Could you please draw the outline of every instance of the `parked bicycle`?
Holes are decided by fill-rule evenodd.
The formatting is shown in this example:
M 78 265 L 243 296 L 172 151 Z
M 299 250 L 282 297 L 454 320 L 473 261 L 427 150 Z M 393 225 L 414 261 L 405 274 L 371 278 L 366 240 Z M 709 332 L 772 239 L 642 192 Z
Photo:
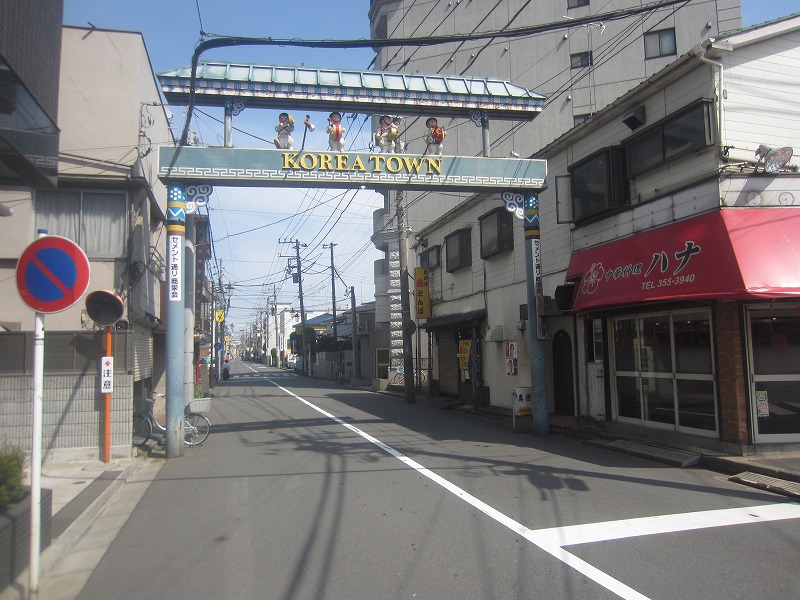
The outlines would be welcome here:
M 154 416 L 153 408 L 157 398 L 164 397 L 164 393 L 157 393 L 151 398 L 147 399 L 148 409 L 146 413 L 134 416 L 133 431 L 134 445 L 143 446 L 153 435 L 153 431 L 158 430 L 163 434 L 168 430 Z M 207 417 L 199 413 L 191 412 L 190 405 L 185 408 L 184 415 L 184 441 L 187 446 L 196 446 L 202 444 L 209 436 L 211 424 Z
M 400 366 L 394 373 L 388 385 L 404 385 L 404 369 Z M 423 370 L 416 370 L 414 379 L 415 385 L 421 386 L 427 382 L 427 372 Z

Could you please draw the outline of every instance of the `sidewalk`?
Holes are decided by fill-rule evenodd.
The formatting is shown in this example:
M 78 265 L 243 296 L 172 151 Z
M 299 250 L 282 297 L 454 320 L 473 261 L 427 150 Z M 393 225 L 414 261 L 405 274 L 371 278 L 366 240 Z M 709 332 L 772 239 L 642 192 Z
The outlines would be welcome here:
M 43 464 L 41 487 L 52 490 L 52 543 L 40 553 L 39 600 L 73 600 L 79 593 L 112 542 L 163 465 L 163 460 L 143 456 L 129 459 L 117 459 L 107 463 L 100 461 Z M 0 592 L 0 600 L 22 600 L 27 598 L 30 572 L 26 569 L 12 584 Z
M 585 444 L 642 457 L 680 467 L 698 466 L 729 476 L 732 481 L 784 495 L 800 500 L 800 444 L 785 444 L 758 447 L 759 454 L 741 455 L 741 447 L 695 436 L 691 437 L 697 444 L 686 443 L 687 436 L 680 436 L 671 431 L 653 430 L 644 431 L 640 428 L 630 427 L 618 423 L 580 421 L 575 417 L 549 415 L 549 429 L 551 435 L 562 435 L 581 440 Z M 416 389 L 417 401 L 442 410 L 454 410 L 501 422 L 512 430 L 512 417 L 510 409 L 491 407 L 476 409 L 469 405 L 451 398 L 428 398 L 422 390 Z M 399 389 L 388 389 L 380 393 L 404 399 L 404 392 Z

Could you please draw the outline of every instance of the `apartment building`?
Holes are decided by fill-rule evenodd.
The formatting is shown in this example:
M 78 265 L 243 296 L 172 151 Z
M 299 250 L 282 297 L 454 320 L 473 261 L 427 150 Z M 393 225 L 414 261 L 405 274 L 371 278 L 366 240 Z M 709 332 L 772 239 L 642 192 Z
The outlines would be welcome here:
M 163 376 L 164 328 L 161 298 L 164 277 L 166 189 L 156 177 L 156 146 L 173 143 L 169 120 L 141 33 L 61 26 L 61 7 L 52 6 L 38 14 L 48 14 L 59 26 L 33 37 L 42 47 L 51 49 L 41 71 L 48 94 L 34 113 L 26 90 L 37 90 L 35 85 L 16 86 L 18 110 L 49 116 L 49 130 L 59 138 L 56 153 L 47 160 L 53 173 L 34 163 L 26 179 L 0 189 L 0 202 L 13 208 L 13 215 L 0 220 L 2 247 L 0 302 L 3 306 L 4 332 L 0 333 L 1 362 L 0 392 L 3 414 L 0 436 L 10 442 L 30 446 L 30 402 L 32 387 L 34 311 L 24 304 L 16 287 L 14 273 L 19 256 L 41 230 L 76 241 L 87 255 L 90 267 L 89 292 L 105 290 L 117 295 L 124 304 L 124 313 L 112 332 L 114 363 L 110 449 L 113 456 L 130 456 L 132 414 Z M 100 358 L 106 353 L 102 328 L 91 319 L 82 301 L 65 310 L 45 316 L 43 457 L 47 460 L 98 457 L 100 450 Z M 29 12 L 21 8 L 10 16 L 21 19 Z M 57 90 L 50 89 L 53 82 L 60 82 Z
M 448 155 L 487 155 L 494 157 L 529 156 L 584 121 L 709 37 L 741 26 L 741 9 L 738 1 L 645 4 L 627 1 L 596 3 L 589 0 L 567 0 L 545 4 L 514 0 L 497 3 L 455 2 L 419 5 L 413 1 L 372 1 L 370 8 L 373 40 L 471 35 L 472 39 L 421 47 L 406 45 L 377 47 L 375 69 L 502 78 L 546 96 L 543 111 L 531 122 L 487 122 L 478 115 L 473 119 L 437 119 L 446 132 L 443 152 Z M 455 282 L 445 295 L 457 301 L 448 305 L 441 296 L 432 296 L 432 320 L 420 323 L 434 339 L 432 359 L 436 365 L 438 341 L 443 341 L 448 363 L 461 362 L 461 352 L 473 338 L 481 348 L 489 331 L 502 325 L 503 337 L 497 341 L 503 355 L 518 351 L 516 343 L 526 310 L 525 275 L 518 266 L 514 281 L 503 281 L 502 321 L 486 321 L 486 306 L 472 306 L 469 294 L 484 294 L 496 284 L 478 268 L 466 263 L 452 274 L 470 282 L 464 287 Z M 409 264 L 423 266 L 447 262 L 446 246 L 431 240 L 427 228 L 447 214 L 451 224 L 447 234 L 451 246 L 479 242 L 479 217 L 485 214 L 496 227 L 510 227 L 499 196 L 479 202 L 465 194 L 427 192 L 403 194 L 409 228 Z M 374 214 L 373 244 L 387 255 L 375 265 L 377 329 L 383 329 L 387 349 L 393 324 L 390 307 L 400 302 L 397 289 L 399 245 L 394 194 L 388 193 L 383 209 Z M 469 401 L 476 392 L 467 370 L 450 367 L 443 382 L 434 373 L 434 390 Z M 423 153 L 426 115 L 401 119 L 399 129 L 406 153 Z M 481 388 L 481 402 L 510 406 L 512 388 L 530 385 L 527 369 L 522 368 L 489 395 Z M 519 37 L 492 37 L 491 32 L 520 30 Z M 513 256 L 522 263 L 522 244 L 518 241 Z M 558 242 L 560 249 L 569 253 L 568 239 Z M 498 231 L 507 245 L 515 238 Z M 486 206 L 478 215 L 471 206 Z M 390 369 L 400 362 L 395 352 Z M 498 218 L 488 217 L 496 207 Z

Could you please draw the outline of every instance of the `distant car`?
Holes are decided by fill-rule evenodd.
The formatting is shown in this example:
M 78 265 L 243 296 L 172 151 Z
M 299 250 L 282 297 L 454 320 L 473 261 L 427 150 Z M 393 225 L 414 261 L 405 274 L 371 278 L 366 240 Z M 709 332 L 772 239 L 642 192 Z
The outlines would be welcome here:
M 287 359 L 287 368 L 290 369 L 294 369 L 296 365 L 297 361 L 297 356 L 295 355 L 290 355 Z

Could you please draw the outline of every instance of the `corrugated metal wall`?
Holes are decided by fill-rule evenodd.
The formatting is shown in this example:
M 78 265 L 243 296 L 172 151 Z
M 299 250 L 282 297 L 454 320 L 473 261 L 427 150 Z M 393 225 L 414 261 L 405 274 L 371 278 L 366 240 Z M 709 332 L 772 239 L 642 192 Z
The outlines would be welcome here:
M 141 327 L 136 327 L 133 331 L 133 369 L 135 381 L 151 377 L 153 373 L 153 347 L 152 330 Z
M 458 347 L 455 335 L 452 330 L 446 330 L 444 331 L 438 331 L 436 335 L 438 352 L 439 374 L 440 391 L 445 394 L 458 395 L 459 366 L 458 359 Z

